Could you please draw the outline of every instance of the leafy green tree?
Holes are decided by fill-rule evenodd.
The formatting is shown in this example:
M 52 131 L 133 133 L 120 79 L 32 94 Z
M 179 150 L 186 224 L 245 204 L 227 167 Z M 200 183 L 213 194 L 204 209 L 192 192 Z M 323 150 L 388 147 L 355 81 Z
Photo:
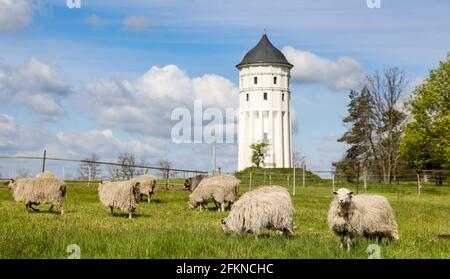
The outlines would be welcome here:
M 413 119 L 407 126 L 405 134 L 401 142 L 400 150 L 402 156 L 409 166 L 416 169 L 450 169 L 450 101 L 449 97 L 450 93 L 450 52 L 448 52 L 446 61 L 441 61 L 439 67 L 430 71 L 430 74 L 424 83 L 416 87 L 414 91 L 414 97 L 410 104 L 410 110 Z
M 264 164 L 264 161 L 268 151 L 269 151 L 270 145 L 267 140 L 261 140 L 261 141 L 251 144 L 250 147 L 252 151 L 251 161 L 254 166 L 259 167 Z

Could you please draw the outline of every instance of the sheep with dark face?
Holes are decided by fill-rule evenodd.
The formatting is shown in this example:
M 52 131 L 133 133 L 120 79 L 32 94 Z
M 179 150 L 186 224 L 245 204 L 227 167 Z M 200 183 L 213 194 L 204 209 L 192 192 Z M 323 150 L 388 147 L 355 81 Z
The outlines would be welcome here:
M 330 228 L 333 232 L 341 238 L 341 247 L 347 246 L 347 249 L 350 250 L 352 238 L 359 236 L 378 239 L 387 238 L 395 240 L 399 239 L 397 224 L 390 205 L 385 197 L 378 195 L 366 195 L 368 194 L 355 195 L 349 190 L 344 187 L 334 192 L 334 198 L 330 205 L 327 221 Z
M 185 189 L 187 189 L 192 193 L 195 189 L 204 178 L 209 177 L 206 175 L 201 174 L 190 178 L 186 179 L 184 185 Z

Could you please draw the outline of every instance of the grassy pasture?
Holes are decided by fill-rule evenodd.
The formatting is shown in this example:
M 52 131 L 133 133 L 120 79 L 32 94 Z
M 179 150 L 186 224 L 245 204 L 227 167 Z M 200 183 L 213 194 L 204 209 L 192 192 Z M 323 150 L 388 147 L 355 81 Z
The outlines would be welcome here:
M 212 208 L 208 211 L 189 210 L 187 206 L 188 194 L 178 186 L 166 192 L 161 184 L 150 205 L 143 201 L 137 211 L 137 218 L 130 220 L 124 215 L 110 216 L 109 212 L 99 202 L 96 188 L 72 184 L 68 191 L 64 216 L 46 213 L 48 206 L 40 206 L 41 211 L 34 213 L 27 212 L 24 205 L 14 203 L 10 190 L 0 187 L 0 258 L 65 258 L 70 254 L 66 252 L 66 247 L 72 243 L 81 246 L 81 258 L 368 258 L 366 250 L 371 241 L 357 238 L 353 251 L 349 253 L 339 248 L 339 241 L 329 230 L 326 224 L 328 206 L 331 199 L 330 187 L 309 185 L 305 188 L 297 186 L 297 194 L 293 199 L 296 212 L 295 217 L 296 233 L 288 238 L 272 232 L 266 232 L 258 238 L 250 235 L 224 235 L 220 228 L 220 219 L 226 216 L 229 212 L 219 213 Z M 386 258 L 450 258 L 450 187 L 424 187 L 420 196 L 415 192 L 415 185 L 387 186 L 379 186 L 370 184 L 369 191 L 384 194 L 391 203 L 398 221 L 401 239 L 396 243 L 381 242 L 381 257 Z M 244 182 L 241 191 L 245 191 L 247 187 Z M 177 184 L 182 183 L 181 179 L 173 182 Z

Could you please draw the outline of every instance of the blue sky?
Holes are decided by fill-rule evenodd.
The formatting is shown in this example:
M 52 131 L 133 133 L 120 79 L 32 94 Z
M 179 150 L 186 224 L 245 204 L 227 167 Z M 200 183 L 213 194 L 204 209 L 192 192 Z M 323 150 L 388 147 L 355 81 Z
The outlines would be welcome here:
M 64 0 L 41 1 L 33 0 L 0 0 L 0 154 L 40 154 L 45 147 L 53 155 L 82 158 L 95 151 L 105 160 L 113 160 L 120 151 L 131 151 L 154 165 L 159 158 L 167 157 L 179 168 L 211 169 L 210 148 L 206 145 L 173 145 L 168 135 L 171 129 L 170 112 L 175 106 L 191 106 L 194 98 L 209 98 L 205 105 L 223 108 L 236 105 L 237 64 L 245 53 L 257 43 L 265 28 L 271 42 L 283 51 L 294 66 L 292 90 L 293 108 L 296 112 L 294 148 L 306 157 L 310 169 L 330 169 L 331 162 L 340 158 L 346 147 L 335 140 L 345 131 L 341 121 L 345 114 L 349 89 L 358 85 L 360 76 L 395 66 L 405 69 L 413 85 L 426 77 L 429 69 L 436 67 L 450 49 L 450 21 L 448 17 L 449 1 L 381 1 L 381 9 L 368 9 L 365 0 L 337 1 L 165 1 L 159 0 L 103 1 L 81 0 L 81 9 L 68 9 Z M 218 164 L 230 172 L 237 167 L 237 145 L 219 144 L 218 149 Z M 1 167 L 10 174 L 13 167 L 2 160 Z

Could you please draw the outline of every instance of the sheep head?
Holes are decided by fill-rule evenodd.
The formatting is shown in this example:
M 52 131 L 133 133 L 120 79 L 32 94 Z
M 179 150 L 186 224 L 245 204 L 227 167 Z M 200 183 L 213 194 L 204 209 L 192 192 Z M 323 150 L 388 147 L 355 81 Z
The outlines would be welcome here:
M 336 191 L 332 193 L 334 194 L 336 200 L 340 206 L 345 206 L 349 205 L 352 199 L 353 192 L 346 188 L 341 188 Z
M 227 223 L 227 222 L 226 218 L 222 218 L 224 219 L 221 219 L 221 227 L 224 233 L 226 233 L 226 234 L 231 232 L 231 231 Z
M 188 178 L 190 179 L 186 179 L 184 183 L 184 187 L 185 189 L 189 189 L 191 188 L 192 178 Z

